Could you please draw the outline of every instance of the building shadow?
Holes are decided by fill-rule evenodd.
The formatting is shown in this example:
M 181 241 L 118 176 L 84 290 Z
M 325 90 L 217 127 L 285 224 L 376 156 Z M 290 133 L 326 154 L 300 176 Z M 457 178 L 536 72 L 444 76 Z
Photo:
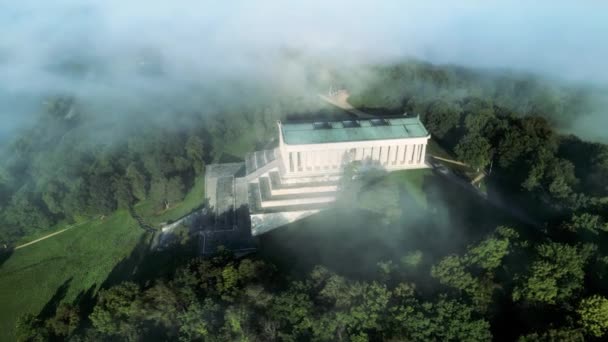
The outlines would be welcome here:
M 154 238 L 154 234 L 147 233 L 142 236 L 131 253 L 116 265 L 101 284 L 99 288 L 106 289 L 126 281 L 131 281 L 146 286 L 156 279 L 171 276 L 177 267 L 184 264 L 189 260 L 195 257 L 199 256 L 199 245 L 198 234 L 194 234 L 188 237 L 187 241 L 167 245 L 162 248 L 151 248 Z
M 520 226 L 525 223 L 506 210 L 495 205 L 485 197 L 480 195 L 477 190 L 466 181 L 461 179 L 457 179 L 455 175 L 446 176 L 436 172 L 424 178 L 423 185 L 424 191 L 427 195 L 427 200 L 429 207 L 436 217 L 436 227 L 453 227 L 449 230 L 442 229 L 442 232 L 451 232 L 452 236 L 446 236 L 446 239 L 452 242 L 455 248 L 454 252 L 462 252 L 469 242 L 481 239 L 500 225 Z
M 362 185 L 349 185 L 348 179 L 342 186 L 336 202 L 328 205 L 319 213 L 268 232 L 258 237 L 260 246 L 259 251 L 260 256 L 276 265 L 281 271 L 296 277 L 308 274 L 316 265 L 322 265 L 341 274 L 357 279 L 371 280 L 378 276 L 378 263 L 387 260 L 398 260 L 403 254 L 418 247 L 414 242 L 419 231 L 424 228 L 425 209 L 416 202 L 414 195 L 404 188 L 393 194 L 390 199 L 394 203 L 386 203 L 388 199 L 384 197 L 385 191 L 392 192 L 391 184 L 381 184 L 389 173 L 380 166 L 367 166 L 371 167 L 361 177 Z M 394 214 L 389 211 L 400 207 L 401 213 L 387 221 L 386 218 Z M 373 192 L 369 198 L 363 199 L 362 193 Z M 416 213 L 415 219 L 410 213 Z
M 413 253 L 421 253 L 420 263 L 406 272 L 409 280 L 416 279 L 416 283 L 432 283 L 429 268 L 446 255 L 453 253 L 462 253 L 470 244 L 482 239 L 499 225 L 522 226 L 522 222 L 508 212 L 490 203 L 467 183 L 468 188 L 431 170 L 422 177 L 420 188 L 425 197 L 424 205 L 420 203 L 419 195 L 407 186 L 399 185 L 399 196 L 383 196 L 392 192 L 397 185 L 391 182 L 385 183 L 384 178 L 392 176 L 381 169 L 375 171 L 378 175 L 367 181 L 357 192 L 371 191 L 376 193 L 366 200 L 373 210 L 365 209 L 355 193 L 347 193 L 345 199 L 317 214 L 274 230 L 259 236 L 259 254 L 279 267 L 282 271 L 296 276 L 306 274 L 316 265 L 323 265 L 337 272 L 354 278 L 373 279 L 379 276 L 379 262 L 393 261 L 392 267 L 400 267 L 401 259 Z M 433 289 L 419 289 L 430 293 Z M 395 219 L 387 220 L 392 214 Z M 397 208 L 400 213 L 393 213 Z
M 248 206 L 244 205 L 235 210 L 232 206 L 225 207 L 221 213 L 216 213 L 215 209 L 207 204 L 204 208 L 200 209 L 200 213 L 185 221 L 168 231 L 147 232 L 142 235 L 130 254 L 115 265 L 106 278 L 101 284 L 100 288 L 109 288 L 126 281 L 132 281 L 145 286 L 155 279 L 171 276 L 176 269 L 193 258 L 203 255 L 211 255 L 222 248 L 235 252 L 254 249 L 255 243 L 251 235 Z M 82 299 L 86 307 L 87 294 L 85 292 Z
M 200 218 L 198 225 L 199 245 L 199 254 L 205 256 L 212 255 L 220 250 L 228 250 L 238 255 L 251 252 L 255 250 L 257 246 L 256 242 L 252 234 L 249 213 L 249 209 L 247 205 L 241 205 L 238 209 L 229 208 L 219 213 L 210 208 L 207 215 Z
M 119 262 L 112 270 L 101 285 L 100 288 L 109 288 L 126 281 L 134 281 L 139 283 L 143 283 L 154 278 L 158 275 L 163 273 L 164 269 L 163 265 L 157 265 L 158 253 L 165 254 L 169 251 L 158 252 L 150 250 L 152 242 L 154 238 L 154 234 L 150 233 L 145 233 L 140 238 L 138 242 L 130 254 Z
M 125 281 L 132 280 L 134 276 L 140 268 L 141 263 L 143 262 L 149 250 L 153 235 L 152 233 L 144 233 L 140 238 L 136 245 L 129 255 L 117 263 L 101 285 L 100 288 L 108 288 Z

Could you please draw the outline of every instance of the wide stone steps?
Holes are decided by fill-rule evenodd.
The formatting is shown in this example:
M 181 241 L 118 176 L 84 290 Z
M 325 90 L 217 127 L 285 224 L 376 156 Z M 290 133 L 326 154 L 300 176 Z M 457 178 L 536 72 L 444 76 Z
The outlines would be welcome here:
M 262 168 L 268 164 L 276 160 L 275 149 L 271 150 L 264 150 L 252 152 L 247 154 L 245 158 L 246 174 L 249 175 L 258 170 Z
M 268 178 L 270 179 L 272 188 L 273 190 L 290 189 L 296 188 L 296 189 L 308 187 L 319 187 L 334 186 L 338 186 L 340 183 L 339 179 L 337 178 L 322 179 L 318 177 L 313 177 L 308 179 L 302 180 L 291 180 L 281 179 L 280 175 L 278 171 L 269 171 L 268 174 Z
M 271 150 L 264 150 L 265 157 L 268 163 L 269 162 L 274 161 L 276 159 L 275 150 L 273 149 Z
M 335 201 L 335 196 L 321 196 L 323 197 L 318 197 L 300 198 L 276 200 L 275 199 L 268 201 L 262 201 L 261 206 L 263 209 L 268 208 L 285 207 L 292 206 L 294 207 L 302 205 L 331 203 Z
M 272 150 L 266 150 L 253 153 L 248 155 L 246 160 L 247 170 L 247 175 L 244 179 L 247 183 L 248 195 L 248 203 L 252 233 L 256 235 L 261 234 L 275 228 L 291 223 L 314 214 L 320 211 L 331 207 L 336 200 L 340 184 L 340 175 L 333 175 L 294 177 L 284 178 L 280 170 L 282 166 L 279 155 Z
M 333 202 L 322 202 L 320 203 L 313 203 L 293 205 L 277 206 L 261 208 L 257 213 L 253 213 L 251 214 L 270 213 L 285 213 L 301 211 L 309 211 L 326 209 L 331 206 Z
M 337 186 L 333 185 L 322 187 L 318 186 L 314 187 L 288 188 L 291 193 L 282 193 L 276 194 L 272 187 L 270 177 L 263 176 L 258 178 L 258 183 L 249 183 L 249 208 L 252 213 L 307 210 L 320 209 L 327 207 L 329 203 L 335 202 Z
M 307 186 L 298 188 L 294 187 L 278 189 L 271 188 L 271 194 L 273 197 L 290 196 L 301 196 L 305 197 L 317 194 L 324 193 L 334 193 L 338 191 L 338 185 L 319 185 L 315 186 Z
M 256 236 L 270 231 L 274 229 L 303 219 L 318 212 L 318 209 L 295 211 L 285 209 L 280 212 L 268 212 L 260 214 L 255 214 L 251 215 L 251 232 L 253 236 Z
M 258 183 L 249 183 L 248 188 L 248 202 L 250 212 L 254 213 L 262 210 L 261 204 L 262 200 Z
M 282 189 L 277 189 L 273 188 L 271 180 L 267 177 L 261 177 L 258 179 L 262 201 L 293 199 L 301 198 L 324 197 L 334 195 L 338 189 L 338 185 L 327 185 L 309 184 L 307 183 L 303 184 L 299 187 L 293 187 Z

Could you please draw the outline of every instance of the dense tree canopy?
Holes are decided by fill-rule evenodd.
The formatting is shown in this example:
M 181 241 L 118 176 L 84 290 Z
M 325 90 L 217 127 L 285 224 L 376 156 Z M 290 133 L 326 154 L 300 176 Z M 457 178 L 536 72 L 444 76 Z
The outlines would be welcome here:
M 54 340 L 94 341 L 115 340 L 142 341 L 485 341 L 489 340 L 554 341 L 603 340 L 608 330 L 608 258 L 605 247 L 608 228 L 608 146 L 561 134 L 554 126 L 567 123 L 579 105 L 587 100 L 584 93 L 565 92 L 533 78 L 495 74 L 485 77 L 466 69 L 412 63 L 376 69 L 364 86 L 338 74 L 334 77 L 354 89 L 352 104 L 368 110 L 419 114 L 438 145 L 474 168 L 487 171 L 488 199 L 477 199 L 510 215 L 496 218 L 496 226 L 474 218 L 499 212 L 472 212 L 464 223 L 443 212 L 458 211 L 467 190 L 461 187 L 443 204 L 434 188 L 424 188 L 425 194 L 437 202 L 427 209 L 419 209 L 392 183 L 381 182 L 385 174 L 350 165 L 342 182 L 342 198 L 338 208 L 355 208 L 373 217 L 364 229 L 387 235 L 393 230 L 412 229 L 415 241 L 383 240 L 379 250 L 367 251 L 368 241 L 356 250 L 364 257 L 349 254 L 346 262 L 381 256 L 374 273 L 352 275 L 325 264 L 305 270 L 286 271 L 260 253 L 237 257 L 223 250 L 212 256 L 175 259 L 170 271 L 145 280 L 134 277 L 123 282 L 103 284 L 87 307 L 77 303 L 64 303 L 42 315 L 25 315 L 17 321 L 18 338 L 23 341 Z M 0 240 L 6 244 L 60 222 L 73 222 L 146 203 L 159 212 L 178 204 L 208 163 L 241 157 L 230 153 L 240 143 L 248 150 L 268 144 L 276 129 L 275 121 L 287 113 L 309 113 L 320 109 L 301 98 L 273 99 L 261 104 L 219 106 L 204 113 L 175 114 L 172 120 L 143 122 L 135 127 L 125 127 L 125 137 L 108 142 L 83 139 L 90 130 L 86 108 L 72 95 L 52 98 L 39 122 L 8 145 L 10 158 L 0 163 Z M 440 226 L 411 218 L 405 210 L 420 211 L 416 214 L 450 218 Z M 445 248 L 434 243 L 443 233 L 454 242 Z M 243 143 L 242 136 L 253 131 L 254 139 Z

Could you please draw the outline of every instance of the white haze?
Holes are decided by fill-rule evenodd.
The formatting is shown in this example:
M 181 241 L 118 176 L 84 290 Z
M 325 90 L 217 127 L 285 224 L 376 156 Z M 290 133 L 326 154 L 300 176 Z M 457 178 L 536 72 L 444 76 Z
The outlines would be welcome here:
M 174 91 L 192 84 L 220 84 L 224 81 L 249 80 L 298 90 L 307 87 L 298 65 L 284 61 L 285 51 L 298 51 L 313 59 L 325 61 L 329 64 L 350 65 L 393 62 L 410 56 L 432 62 L 486 68 L 504 68 L 536 73 L 559 79 L 603 86 L 608 85 L 608 22 L 606 18 L 608 3 L 601 1 L 401 1 L 217 1 L 183 0 L 162 1 L 124 0 L 0 0 L 0 137 L 27 120 L 33 105 L 26 100 L 40 94 L 70 92 L 86 97 L 117 98 L 127 96 L 144 99 L 154 93 Z M 146 63 L 162 63 L 162 76 L 153 78 L 141 75 L 141 68 Z M 95 64 L 83 76 L 64 71 L 67 64 L 72 69 L 75 63 Z

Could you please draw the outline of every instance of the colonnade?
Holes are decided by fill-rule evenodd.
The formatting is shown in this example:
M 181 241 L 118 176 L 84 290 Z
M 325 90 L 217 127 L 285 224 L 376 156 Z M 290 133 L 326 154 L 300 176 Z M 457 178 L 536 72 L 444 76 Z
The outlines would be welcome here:
M 361 161 L 365 163 L 376 163 L 387 168 L 396 168 L 403 167 L 407 165 L 419 165 L 424 163 L 426 148 L 426 143 L 420 144 L 373 145 L 368 147 L 359 147 L 336 149 L 291 151 L 287 153 L 286 168 L 291 173 L 322 171 L 336 170 L 341 169 L 343 165 L 353 161 Z

